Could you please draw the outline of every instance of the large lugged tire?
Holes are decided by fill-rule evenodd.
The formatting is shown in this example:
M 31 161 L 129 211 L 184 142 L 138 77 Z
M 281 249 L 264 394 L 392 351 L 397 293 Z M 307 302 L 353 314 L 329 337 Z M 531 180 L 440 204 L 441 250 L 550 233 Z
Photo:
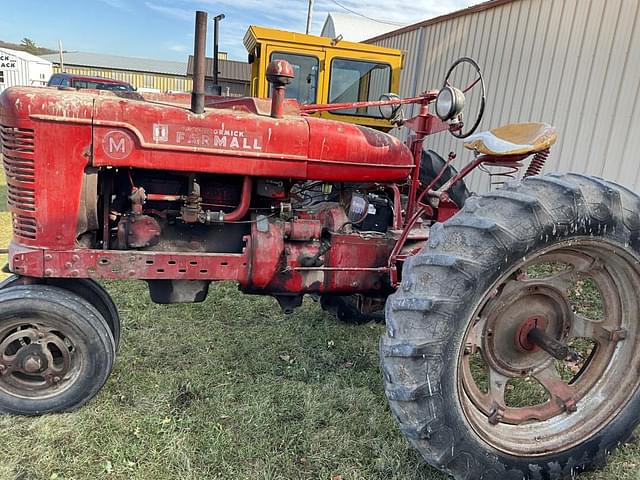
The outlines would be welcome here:
M 446 222 L 433 226 L 428 247 L 404 264 L 401 288 L 386 301 L 387 333 L 381 338 L 380 353 L 387 398 L 403 432 L 428 463 L 458 479 L 571 479 L 577 472 L 604 465 L 609 453 L 629 438 L 640 419 L 640 295 L 640 198 L 626 189 L 601 179 L 572 174 L 530 177 L 494 192 L 468 199 L 462 211 Z M 566 351 L 553 358 L 531 332 L 535 329 L 553 343 L 574 351 L 565 362 Z
M 115 344 L 110 328 L 100 313 L 82 297 L 63 289 L 44 285 L 12 286 L 0 291 L 0 413 L 31 415 L 74 410 L 94 397 L 107 380 L 113 365 L 115 354 Z

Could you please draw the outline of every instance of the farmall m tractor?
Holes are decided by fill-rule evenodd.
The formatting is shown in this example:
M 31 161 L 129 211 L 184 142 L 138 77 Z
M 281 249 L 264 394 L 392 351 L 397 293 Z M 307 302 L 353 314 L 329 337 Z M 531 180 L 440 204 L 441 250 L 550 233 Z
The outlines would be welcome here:
M 368 316 L 385 305 L 386 329 L 379 348 L 386 395 L 403 433 L 428 462 L 458 479 L 560 479 L 605 463 L 609 452 L 630 437 L 639 419 L 640 199 L 628 190 L 605 180 L 579 175 L 538 175 L 557 134 L 546 124 L 511 125 L 469 136 L 479 123 L 484 103 L 484 85 L 478 66 L 470 59 L 458 59 L 449 73 L 467 64 L 478 77 L 463 89 L 447 78 L 442 89 L 411 98 L 391 97 L 363 104 L 302 106 L 285 99 L 285 88 L 293 73 L 287 62 L 275 61 L 267 71 L 273 86 L 272 99 L 203 97 L 204 19 L 198 14 L 195 86 L 190 109 L 184 95 L 167 95 L 148 100 L 135 94 L 43 88 L 10 88 L 0 98 L 0 133 L 14 231 L 8 257 L 11 276 L 0 289 L 0 409 L 3 413 L 32 415 L 76 409 L 96 395 L 110 374 L 121 333 L 116 307 L 96 279 L 147 281 L 154 302 L 202 302 L 212 281 L 236 281 L 242 293 L 274 296 L 286 312 L 295 308 L 308 293 L 344 318 Z M 399 122 L 412 133 L 406 144 L 383 132 L 308 115 L 323 109 L 379 107 L 391 117 L 400 104 L 416 106 L 416 116 Z M 469 195 L 462 181 L 472 170 L 496 166 L 525 169 L 523 179 L 483 195 Z M 439 131 L 465 138 L 471 159 L 460 171 L 428 150 L 427 137 Z M 579 281 L 600 293 L 600 311 L 576 308 L 574 285 Z M 536 384 L 543 392 L 514 403 L 511 390 L 523 383 Z M 471 123 L 461 121 L 465 98 L 478 94 L 478 115 Z

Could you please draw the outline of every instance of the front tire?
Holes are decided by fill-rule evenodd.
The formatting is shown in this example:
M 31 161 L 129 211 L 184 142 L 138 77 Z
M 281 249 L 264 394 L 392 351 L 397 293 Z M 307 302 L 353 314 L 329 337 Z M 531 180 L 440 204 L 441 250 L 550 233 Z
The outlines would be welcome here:
M 640 339 L 640 300 L 636 292 L 640 281 L 640 198 L 623 187 L 595 178 L 572 174 L 531 177 L 495 192 L 468 199 L 463 210 L 448 221 L 432 228 L 428 248 L 405 263 L 401 287 L 388 300 L 386 310 L 387 332 L 379 344 L 387 398 L 403 432 L 428 463 L 459 479 L 571 479 L 576 472 L 604 465 L 608 454 L 630 437 L 640 418 Z M 555 359 L 529 339 L 532 328 L 543 330 L 549 338 L 573 348 L 581 363 L 566 370 L 566 361 Z M 600 313 L 582 313 L 575 305 L 577 286 L 600 296 Z
M 115 343 L 110 329 L 101 314 L 82 297 L 60 288 L 42 285 L 12 286 L 0 291 L 0 413 L 28 415 L 70 411 L 78 408 L 93 398 L 105 383 L 111 371 L 115 356 Z
M 92 279 L 86 278 L 78 278 L 74 279 L 66 278 L 46 278 L 44 279 L 37 279 L 38 284 L 48 285 L 61 288 L 80 296 L 96 308 L 106 321 L 110 328 L 115 342 L 116 349 L 118 351 L 121 333 L 121 324 L 119 314 L 116 306 L 108 292 L 99 283 Z M 0 290 L 14 286 L 21 285 L 25 285 L 25 278 L 17 275 L 12 275 L 0 283 Z

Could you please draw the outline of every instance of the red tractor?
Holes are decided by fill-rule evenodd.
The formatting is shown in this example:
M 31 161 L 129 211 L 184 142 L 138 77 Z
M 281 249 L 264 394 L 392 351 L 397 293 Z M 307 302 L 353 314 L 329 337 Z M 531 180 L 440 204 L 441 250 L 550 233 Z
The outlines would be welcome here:
M 403 432 L 429 463 L 459 479 L 561 479 L 604 463 L 612 450 L 631 436 L 640 416 L 640 296 L 640 198 L 624 188 L 601 179 L 579 175 L 538 175 L 557 134 L 545 124 L 511 125 L 470 136 L 479 124 L 484 106 L 484 83 L 476 62 L 463 57 L 454 64 L 442 88 L 410 99 L 391 96 L 373 102 L 302 106 L 284 96 L 293 73 L 287 62 L 274 62 L 267 73 L 273 85 L 272 99 L 203 97 L 203 27 L 197 31 L 195 86 L 189 109 L 186 96 L 168 95 L 145 99 L 136 93 L 20 87 L 6 90 L 0 98 L 0 135 L 13 229 L 8 268 L 13 274 L 0 289 L 0 412 L 32 415 L 76 409 L 95 396 L 110 375 L 121 331 L 116 307 L 96 279 L 145 279 L 155 303 L 202 302 L 212 281 L 235 280 L 243 293 L 273 296 L 288 313 L 309 293 L 344 320 L 369 320 L 385 306 L 386 332 L 379 345 L 386 395 Z M 389 117 L 397 116 L 400 105 L 415 105 L 415 117 L 397 122 L 412 133 L 405 144 L 391 135 L 352 124 L 310 117 L 314 111 L 343 108 L 379 108 Z M 463 178 L 477 168 L 519 169 L 525 163 L 524 179 L 483 195 L 469 195 Z M 446 131 L 464 139 L 474 156 L 461 171 L 426 147 L 427 136 Z M 576 281 L 602 298 L 598 312 L 580 310 L 574 302 Z M 509 397 L 519 381 L 542 388 L 523 406 Z M 461 121 L 465 98 L 477 93 L 478 116 L 469 126 Z M 448 77 L 464 66 L 478 77 L 460 89 Z

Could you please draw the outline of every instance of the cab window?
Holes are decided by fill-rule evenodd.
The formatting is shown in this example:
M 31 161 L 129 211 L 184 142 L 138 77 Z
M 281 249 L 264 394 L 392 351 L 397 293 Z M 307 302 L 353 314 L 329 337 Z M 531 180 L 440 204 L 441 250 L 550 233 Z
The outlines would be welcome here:
M 61 81 L 60 84 L 60 86 L 68 87 L 70 86 L 70 82 L 69 78 L 64 77 Z
M 281 52 L 273 52 L 269 61 L 278 60 L 285 60 L 290 63 L 294 71 L 294 77 L 291 83 L 286 89 L 286 98 L 296 99 L 300 104 L 313 104 L 317 103 L 317 89 L 319 65 L 319 59 L 313 56 L 296 54 Z M 268 95 L 271 96 L 271 88 Z
M 378 100 L 382 94 L 386 93 L 390 90 L 391 74 L 391 67 L 387 64 L 363 61 L 342 59 L 332 59 L 331 66 L 329 92 L 329 103 L 357 102 Z M 331 113 L 367 116 L 380 118 L 380 113 L 378 107 L 370 107 L 366 108 L 356 108 L 336 110 Z

